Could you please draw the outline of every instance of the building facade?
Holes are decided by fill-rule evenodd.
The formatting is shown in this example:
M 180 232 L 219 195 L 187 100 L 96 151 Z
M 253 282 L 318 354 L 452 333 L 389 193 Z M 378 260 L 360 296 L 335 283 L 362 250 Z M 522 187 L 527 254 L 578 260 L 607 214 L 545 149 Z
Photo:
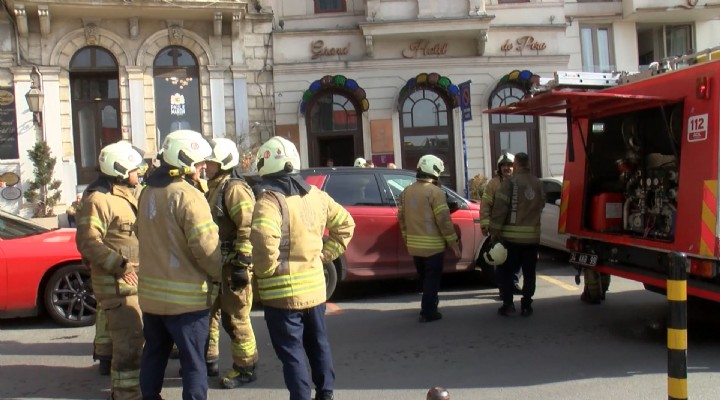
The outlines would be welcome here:
M 491 176 L 501 151 L 527 152 L 537 176 L 562 175 L 565 160 L 566 128 L 564 119 L 485 115 L 482 110 L 522 99 L 534 84 L 560 70 L 601 72 L 641 70 L 653 61 L 718 45 L 720 0 L 633 0 L 611 1 L 563 0 L 219 0 L 215 1 L 165 0 L 3 0 L 0 36 L 0 186 L 17 178 L 19 192 L 34 175 L 26 151 L 44 137 L 58 160 L 54 176 L 62 181 L 63 199 L 68 204 L 75 196 L 75 190 L 93 179 L 97 154 L 102 145 L 126 138 L 153 157 L 166 133 L 179 128 L 196 129 L 208 137 L 232 136 L 249 155 L 258 143 L 274 134 L 286 137 L 299 145 L 303 166 L 348 165 L 361 156 L 381 167 L 391 162 L 413 170 L 419 157 L 430 152 L 446 161 L 445 183 L 463 193 L 472 176 Z M 43 126 L 36 126 L 24 97 L 34 83 L 44 92 Z M 27 210 L 22 197 L 14 199 L 18 190 L 0 198 L 0 207 L 13 211 Z M 42 73 L 37 83 L 31 81 L 32 65 Z
M 257 3 L 231 0 L 205 1 L 77 0 L 40 1 L 3 1 L 5 17 L 0 24 L 0 89 L 14 98 L 14 115 L 6 112 L 0 144 L 0 173 L 11 173 L 21 177 L 17 186 L 22 190 L 33 177 L 33 167 L 26 153 L 38 140 L 45 139 L 57 161 L 53 177 L 62 181 L 63 203 L 70 204 L 76 192 L 97 177 L 97 157 L 102 146 L 124 139 L 145 151 L 147 159 L 154 157 L 165 136 L 175 129 L 193 129 L 208 137 L 232 137 L 242 150 L 249 150 L 272 131 L 272 13 Z M 24 97 L 34 83 L 44 95 L 41 126 L 33 123 L 33 115 Z M 29 212 L 22 197 L 15 199 L 0 199 L 3 209 L 24 214 Z M 32 83 L 31 70 L 34 65 L 40 73 Z

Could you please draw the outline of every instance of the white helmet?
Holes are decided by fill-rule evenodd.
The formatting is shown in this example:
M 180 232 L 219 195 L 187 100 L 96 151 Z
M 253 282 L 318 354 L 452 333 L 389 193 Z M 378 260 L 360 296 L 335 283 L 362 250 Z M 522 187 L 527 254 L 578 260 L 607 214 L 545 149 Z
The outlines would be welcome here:
M 188 168 L 191 174 L 195 172 L 195 164 L 203 161 L 212 154 L 212 149 L 207 141 L 200 133 L 190 130 L 179 130 L 170 133 L 165 139 L 162 148 L 162 156 L 164 161 L 174 167 L 179 168 Z
M 354 162 L 354 167 L 364 168 L 367 162 L 366 159 L 362 158 L 363 157 L 358 157 Z
M 417 169 L 425 173 L 433 176 L 438 178 L 444 170 L 444 163 L 441 159 L 436 156 L 432 155 L 423 155 L 419 160 L 417 167 Z
M 501 265 L 506 261 L 508 252 L 505 246 L 500 242 L 495 242 L 486 250 L 482 256 L 486 263 L 493 266 L 497 266 Z M 489 237 L 487 240 L 491 240 Z
M 142 154 L 127 141 L 121 141 L 105 146 L 100 153 L 98 159 L 101 172 L 106 175 L 123 179 L 127 179 L 131 171 L 137 169 L 144 169 L 145 163 Z
M 278 136 L 274 136 L 264 143 L 258 150 L 256 158 L 256 164 L 259 176 L 263 176 L 283 171 L 287 163 L 291 164 L 293 170 L 300 169 L 300 156 L 296 147 L 291 141 Z
M 511 164 L 514 162 L 515 156 L 512 154 L 508 152 L 503 152 L 499 158 L 498 159 L 496 164 L 498 168 L 499 168 L 501 164 L 505 164 L 507 163 Z
M 220 169 L 226 171 L 238 165 L 240 156 L 235 143 L 231 139 L 223 138 L 217 138 L 209 140 L 212 150 L 212 154 L 205 160 L 218 163 L 220 165 Z

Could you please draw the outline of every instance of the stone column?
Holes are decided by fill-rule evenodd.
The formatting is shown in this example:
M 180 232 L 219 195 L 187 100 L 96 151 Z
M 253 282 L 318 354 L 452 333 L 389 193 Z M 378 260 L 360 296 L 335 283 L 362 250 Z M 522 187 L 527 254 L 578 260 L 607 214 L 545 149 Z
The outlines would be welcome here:
M 210 97 L 211 105 L 212 133 L 214 138 L 218 138 L 225 137 L 226 133 L 225 103 L 224 100 L 224 73 L 228 67 L 220 66 L 207 66 L 210 77 Z
M 145 66 L 125 66 L 128 78 L 128 90 L 130 117 L 131 140 L 134 145 L 144 150 L 148 150 L 146 140 L 145 120 L 146 116 L 144 89 L 144 78 Z
M 248 89 L 246 70 L 230 66 L 233 79 L 233 93 L 236 130 L 235 134 L 238 139 L 238 143 L 242 149 L 247 149 L 250 147 L 249 112 Z

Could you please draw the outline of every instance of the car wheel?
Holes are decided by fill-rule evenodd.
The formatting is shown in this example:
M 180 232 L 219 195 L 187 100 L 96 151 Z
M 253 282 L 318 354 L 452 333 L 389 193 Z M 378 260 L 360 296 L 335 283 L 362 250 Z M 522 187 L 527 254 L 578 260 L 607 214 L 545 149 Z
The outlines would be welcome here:
M 338 279 L 337 269 L 335 267 L 334 263 L 330 262 L 332 263 L 327 263 L 323 265 L 324 269 L 325 280 L 326 286 L 326 296 L 329 300 L 336 288 Z
M 62 325 L 71 327 L 88 326 L 94 324 L 97 303 L 92 289 L 89 270 L 82 265 L 74 264 L 62 267 L 54 272 L 47 281 L 44 292 L 44 300 L 45 310 L 54 321 Z

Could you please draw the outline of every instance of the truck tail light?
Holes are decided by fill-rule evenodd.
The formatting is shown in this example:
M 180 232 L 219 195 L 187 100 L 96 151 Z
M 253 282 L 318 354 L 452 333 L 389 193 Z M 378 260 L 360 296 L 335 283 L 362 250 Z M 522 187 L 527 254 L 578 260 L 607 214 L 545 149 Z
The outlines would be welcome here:
M 717 266 L 714 262 L 710 261 L 701 260 L 695 259 L 691 259 L 690 264 L 690 275 L 700 276 L 708 278 L 714 278 L 717 274 Z
M 583 250 L 584 246 L 581 240 L 573 237 L 571 237 L 566 240 L 566 248 L 571 251 L 581 252 Z
M 699 99 L 710 99 L 711 79 L 706 76 L 704 77 L 700 77 L 696 79 L 696 97 Z

